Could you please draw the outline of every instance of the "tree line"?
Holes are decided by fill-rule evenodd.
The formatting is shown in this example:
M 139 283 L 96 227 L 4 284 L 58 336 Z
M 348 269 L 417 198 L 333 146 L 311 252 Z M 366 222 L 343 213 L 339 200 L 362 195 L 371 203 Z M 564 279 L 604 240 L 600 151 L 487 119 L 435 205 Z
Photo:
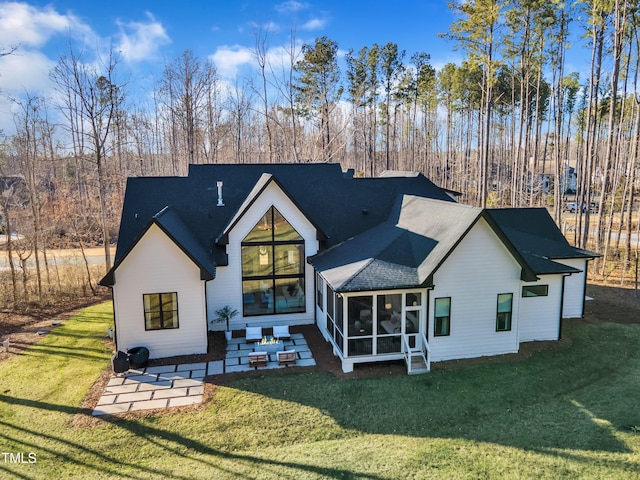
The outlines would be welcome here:
M 559 225 L 572 224 L 568 236 L 573 243 L 621 260 L 626 271 L 637 254 L 636 186 L 640 131 L 638 10 L 635 2 L 619 0 L 584 0 L 574 3 L 543 0 L 479 0 L 449 5 L 456 18 L 444 34 L 465 59 L 434 69 L 428 51 L 408 53 L 394 42 L 350 48 L 342 59 L 338 43 L 324 36 L 300 47 L 293 29 L 282 56 L 273 58 L 270 31 L 256 28 L 252 52 L 258 75 L 230 83 L 222 81 L 214 65 L 187 50 L 168 62 L 143 101 L 131 81 L 121 81 L 120 57 L 114 50 L 99 62 L 88 62 L 73 48 L 61 56 L 49 75 L 56 88 L 55 99 L 28 92 L 16 101 L 16 133 L 5 139 L 0 150 L 0 177 L 23 179 L 4 189 L 0 205 L 5 230 L 22 232 L 21 239 L 8 239 L 7 250 L 21 262 L 32 255 L 36 268 L 35 295 L 43 296 L 39 251 L 46 271 L 46 249 L 58 246 L 99 244 L 104 246 L 107 270 L 112 263 L 109 248 L 115 238 L 127 176 L 184 175 L 190 163 L 337 162 L 363 176 L 375 176 L 386 170 L 420 171 L 440 186 L 460 193 L 464 203 L 493 207 L 547 206 Z M 569 49 L 589 49 L 591 59 L 583 74 L 566 70 Z M 30 295 L 25 276 L 22 288 L 12 262 L 13 300 Z M 562 212 L 567 200 L 576 202 L 575 212 Z M 583 45 L 569 47 L 570 39 L 583 37 Z M 87 287 L 96 288 L 87 265 Z M 607 261 L 598 266 L 605 275 Z

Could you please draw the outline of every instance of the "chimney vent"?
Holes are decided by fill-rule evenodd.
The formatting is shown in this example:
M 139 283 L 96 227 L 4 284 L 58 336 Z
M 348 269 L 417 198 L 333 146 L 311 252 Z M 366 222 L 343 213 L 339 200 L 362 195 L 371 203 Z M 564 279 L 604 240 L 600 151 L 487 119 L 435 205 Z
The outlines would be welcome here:
M 224 204 L 222 194 L 223 182 L 221 181 L 217 181 L 216 183 L 218 195 L 217 204 L 218 207 L 223 206 L 224 206 Z

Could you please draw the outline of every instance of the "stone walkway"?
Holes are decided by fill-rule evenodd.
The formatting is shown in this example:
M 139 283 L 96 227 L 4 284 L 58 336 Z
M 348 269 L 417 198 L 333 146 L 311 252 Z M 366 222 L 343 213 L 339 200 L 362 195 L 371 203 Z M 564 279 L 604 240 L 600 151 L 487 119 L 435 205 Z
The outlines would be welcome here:
M 269 360 L 266 366 L 258 367 L 250 367 L 248 353 L 261 349 L 259 347 L 255 348 L 255 344 L 251 343 L 247 344 L 243 338 L 233 338 L 227 345 L 227 351 L 225 361 L 225 373 L 244 372 L 267 369 L 282 368 L 292 368 L 278 364 L 275 353 L 269 354 Z M 283 342 L 284 350 L 295 350 L 297 355 L 296 367 L 305 366 L 315 366 L 316 362 L 302 333 L 291 334 L 291 339 Z
M 93 412 L 95 416 L 169 407 L 183 406 L 201 403 L 204 391 L 204 380 L 206 376 L 266 369 L 283 368 L 292 368 L 277 364 L 276 354 L 270 354 L 267 366 L 250 368 L 248 354 L 254 350 L 254 344 L 247 344 L 243 338 L 235 338 L 228 342 L 225 360 L 198 363 L 149 367 L 138 370 L 131 370 L 121 375 L 113 376 L 109 381 Z M 317 365 L 303 334 L 291 334 L 291 339 L 284 342 L 284 349 L 295 350 L 297 355 L 296 367 Z
M 190 405 L 202 402 L 204 390 L 204 376 L 218 374 L 223 372 L 223 361 L 217 362 L 184 364 L 150 367 L 139 370 L 130 370 L 122 375 L 112 377 L 109 381 L 93 412 L 94 416 L 109 414 L 123 413 L 131 411 Z

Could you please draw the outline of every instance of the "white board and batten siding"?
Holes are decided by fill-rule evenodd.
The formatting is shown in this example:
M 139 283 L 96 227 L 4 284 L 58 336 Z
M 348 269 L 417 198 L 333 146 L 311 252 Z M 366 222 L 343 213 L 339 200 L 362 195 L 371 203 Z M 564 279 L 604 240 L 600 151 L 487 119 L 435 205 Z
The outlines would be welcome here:
M 159 358 L 179 355 L 207 353 L 207 325 L 205 315 L 205 306 L 204 283 L 200 278 L 200 270 L 184 252 L 156 225 L 152 226 L 118 267 L 113 292 L 118 348 L 123 351 L 136 346 L 143 346 L 149 349 L 151 358 Z M 166 293 L 177 292 L 179 329 L 145 330 L 145 324 L 143 298 L 143 294 Z
M 519 292 L 520 298 L 519 332 L 520 342 L 547 340 L 558 340 L 560 332 L 560 313 L 562 298 L 562 275 L 541 275 L 539 282 L 522 283 L 522 286 L 543 285 L 548 285 L 548 295 L 535 297 L 522 297 L 522 287 Z
M 480 219 L 472 228 L 436 272 L 434 276 L 434 289 L 429 292 L 429 326 L 428 339 L 431 349 L 431 361 L 438 361 L 496 355 L 517 352 L 519 347 L 518 330 L 518 318 L 520 295 L 520 277 L 521 267 L 488 225 L 484 219 Z M 450 324 L 450 335 L 434 337 L 434 300 L 441 297 L 451 297 Z M 513 293 L 512 314 L 512 327 L 510 331 L 496 331 L 497 303 L 498 294 Z
M 585 290 L 585 283 L 588 259 L 580 258 L 574 259 L 554 259 L 555 262 L 564 264 L 575 268 L 582 271 L 571 275 L 565 278 L 564 293 L 563 318 L 581 318 L 584 312 Z
M 292 225 L 305 241 L 305 258 L 318 252 L 318 243 L 314 226 L 278 186 L 275 182 L 271 182 L 248 209 L 229 233 L 227 246 L 228 266 L 218 266 L 215 279 L 207 283 L 207 314 L 210 319 L 216 318 L 215 311 L 225 306 L 230 306 L 240 313 L 230 322 L 231 330 L 243 329 L 248 325 L 271 327 L 275 325 L 290 325 L 313 324 L 315 307 L 314 282 L 314 269 L 305 261 L 305 312 L 276 315 L 251 316 L 243 317 L 242 290 L 242 271 L 241 242 L 272 205 L 275 207 L 288 222 Z M 214 329 L 224 329 L 225 325 L 214 325 Z

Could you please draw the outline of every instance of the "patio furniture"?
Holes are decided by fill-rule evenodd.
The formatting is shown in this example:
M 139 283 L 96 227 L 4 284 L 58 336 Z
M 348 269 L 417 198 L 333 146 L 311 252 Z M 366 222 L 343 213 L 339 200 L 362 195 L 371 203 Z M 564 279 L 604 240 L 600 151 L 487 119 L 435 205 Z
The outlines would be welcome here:
M 284 340 L 286 340 L 290 339 L 289 325 L 279 325 L 277 326 L 273 326 L 273 337 Z
M 252 367 L 266 366 L 268 359 L 268 353 L 264 351 L 257 352 L 249 352 L 249 366 Z
M 262 327 L 246 327 L 246 331 L 245 338 L 246 342 L 249 343 L 258 342 L 262 340 L 263 336 L 262 331 Z
M 295 365 L 297 360 L 296 350 L 288 350 L 286 351 L 281 351 L 277 352 L 277 360 L 279 365 Z
M 254 351 L 263 351 L 269 353 L 275 353 L 281 350 L 284 350 L 284 345 L 282 340 L 278 340 L 280 341 L 269 343 L 262 343 L 262 342 L 254 344 Z

